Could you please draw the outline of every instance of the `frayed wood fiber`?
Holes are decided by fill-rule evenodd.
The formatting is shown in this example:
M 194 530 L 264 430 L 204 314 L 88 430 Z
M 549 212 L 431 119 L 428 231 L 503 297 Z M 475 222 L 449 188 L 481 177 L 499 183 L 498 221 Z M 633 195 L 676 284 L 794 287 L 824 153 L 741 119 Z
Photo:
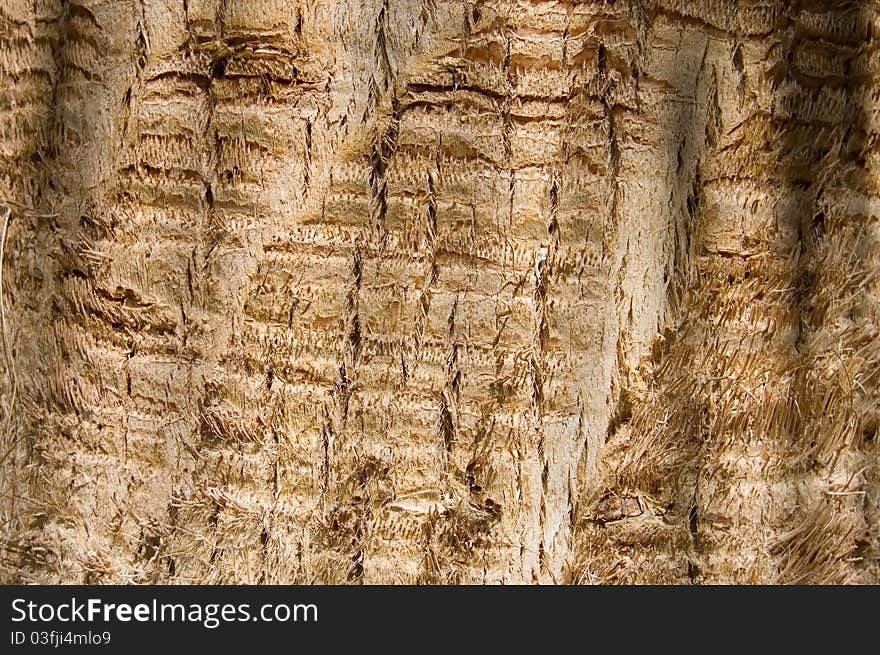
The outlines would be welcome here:
M 417 0 L 3 0 L 0 11 L 0 211 L 10 210 L 1 271 L 8 357 L 3 376 L 0 577 L 6 583 L 880 583 L 880 206 L 878 134 L 880 3 L 872 1 L 686 0 L 501 1 Z

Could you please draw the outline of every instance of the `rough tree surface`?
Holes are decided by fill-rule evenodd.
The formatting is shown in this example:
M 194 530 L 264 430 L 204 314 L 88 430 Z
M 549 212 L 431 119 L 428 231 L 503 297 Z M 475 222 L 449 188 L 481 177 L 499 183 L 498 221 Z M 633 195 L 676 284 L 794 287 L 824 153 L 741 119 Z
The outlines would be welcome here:
M 0 0 L 0 216 L 8 226 L 2 264 L 5 352 L 3 368 L 0 579 L 7 582 L 164 583 L 585 583 L 880 582 L 880 143 L 880 3 L 839 0 L 631 0 L 578 2 L 418 0 Z

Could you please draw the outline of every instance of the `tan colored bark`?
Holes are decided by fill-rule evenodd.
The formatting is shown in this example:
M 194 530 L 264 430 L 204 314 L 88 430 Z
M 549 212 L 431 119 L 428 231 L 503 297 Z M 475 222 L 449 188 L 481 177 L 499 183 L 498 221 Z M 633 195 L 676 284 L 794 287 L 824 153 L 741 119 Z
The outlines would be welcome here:
M 872 2 L 677 0 L 568 2 L 397 0 L 133 0 L 76 2 L 7 0 L 0 6 L 0 201 L 12 210 L 2 275 L 14 374 L 5 367 L 2 579 L 43 582 L 357 583 L 430 582 L 877 582 L 880 533 L 877 433 L 880 410 L 880 258 L 876 179 L 877 6 Z

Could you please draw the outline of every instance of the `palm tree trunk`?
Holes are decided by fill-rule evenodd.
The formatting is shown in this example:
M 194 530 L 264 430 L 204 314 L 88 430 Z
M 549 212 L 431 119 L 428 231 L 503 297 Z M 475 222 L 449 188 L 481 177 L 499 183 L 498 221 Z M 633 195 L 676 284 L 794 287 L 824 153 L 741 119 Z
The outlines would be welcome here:
M 8 362 L 3 386 L 2 579 L 8 582 L 167 583 L 880 582 L 880 468 L 876 435 L 880 418 L 880 243 L 875 172 L 876 2 L 620 0 L 615 2 L 215 0 L 7 0 L 0 9 L 0 201 L 10 211 L 2 275 Z

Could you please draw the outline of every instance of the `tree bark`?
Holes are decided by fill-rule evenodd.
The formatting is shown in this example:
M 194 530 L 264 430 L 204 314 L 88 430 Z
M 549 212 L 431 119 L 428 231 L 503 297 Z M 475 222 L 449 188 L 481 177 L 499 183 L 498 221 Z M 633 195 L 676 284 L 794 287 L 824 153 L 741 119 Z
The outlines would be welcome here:
M 421 0 L 79 0 L 4 0 L 0 5 L 0 203 L 10 211 L 2 267 L 5 349 L 2 439 L 2 580 L 7 582 L 166 583 L 880 583 L 880 282 L 877 159 L 877 2 L 837 0 L 633 0 L 578 2 Z

